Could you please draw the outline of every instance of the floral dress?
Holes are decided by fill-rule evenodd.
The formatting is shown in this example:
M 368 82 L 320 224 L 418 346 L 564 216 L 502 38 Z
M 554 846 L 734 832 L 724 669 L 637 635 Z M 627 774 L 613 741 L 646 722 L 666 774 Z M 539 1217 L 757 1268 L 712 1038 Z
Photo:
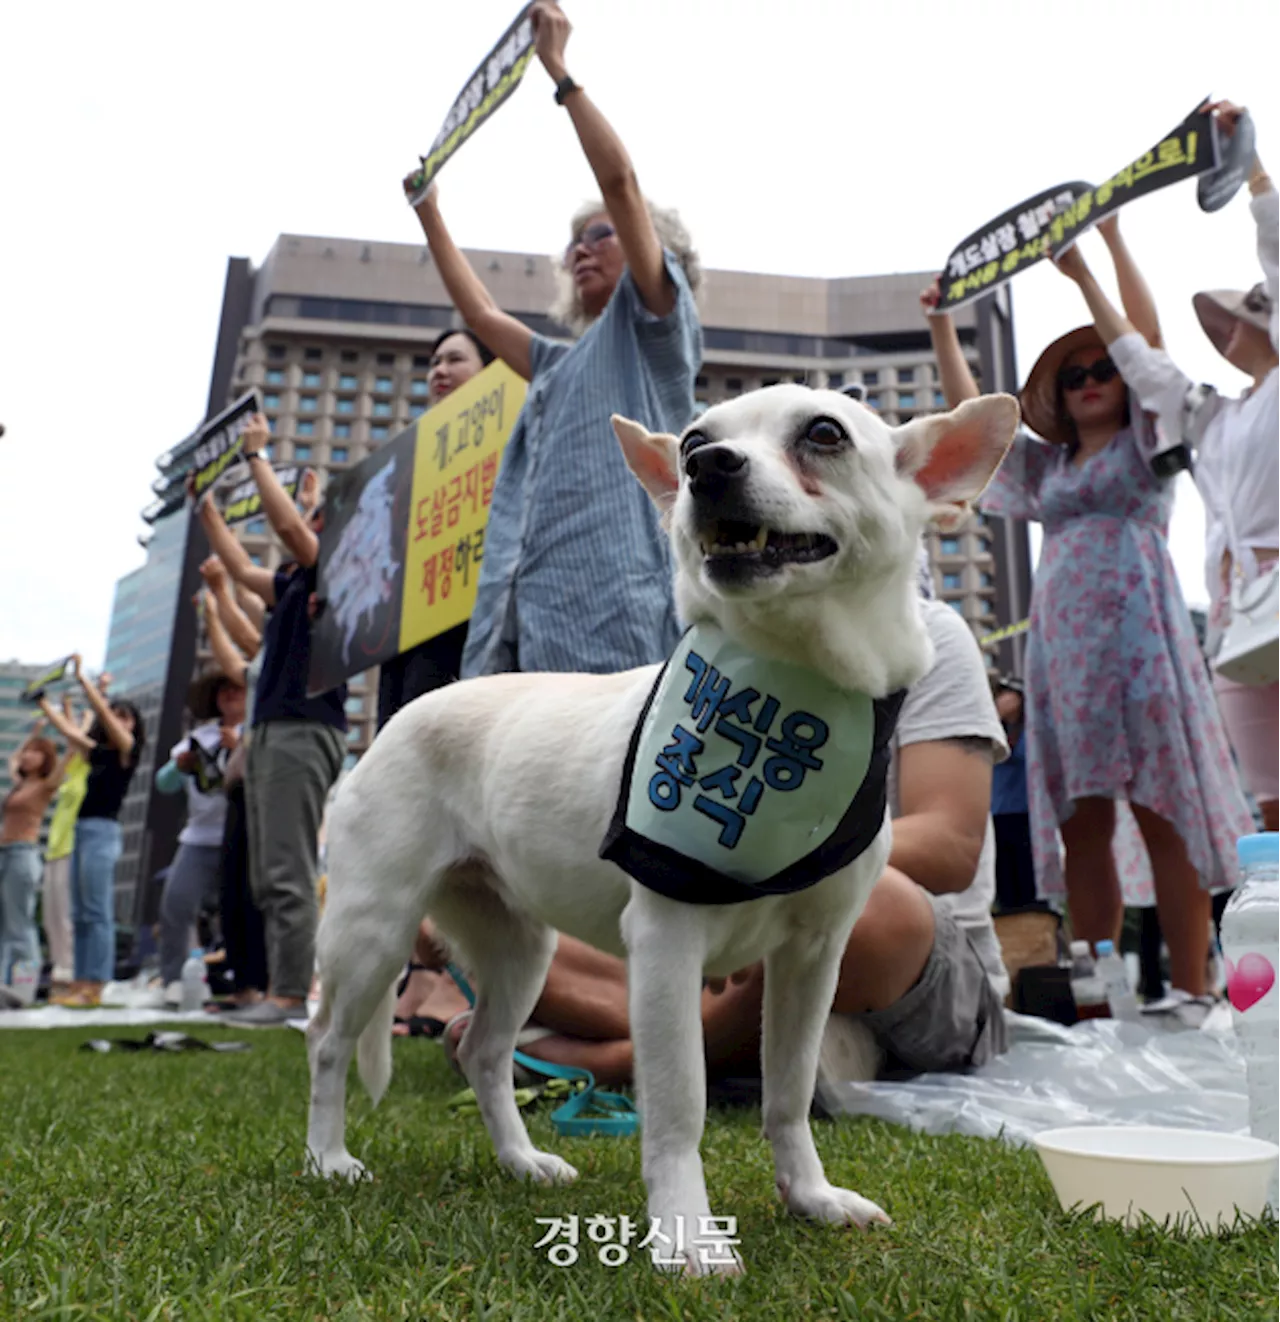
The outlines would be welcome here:
M 1041 521 L 1045 535 L 1034 585 L 1026 661 L 1026 726 L 1028 797 L 1038 889 L 1046 897 L 1065 892 L 1059 828 L 1081 796 L 1103 796 L 1118 801 L 1113 849 L 1126 905 L 1146 906 L 1155 903 L 1150 864 L 1129 803 L 1141 804 L 1176 826 L 1203 887 L 1217 890 L 1235 884 L 1235 839 L 1255 829 L 1234 768 L 1207 672 L 1166 544 L 1174 484 L 1154 477 L 1147 461 L 1153 438 L 1152 422 L 1131 397 L 1133 425 L 1120 430 L 1105 448 L 1075 467 L 1064 449 L 1021 432 L 980 504 L 990 514 Z

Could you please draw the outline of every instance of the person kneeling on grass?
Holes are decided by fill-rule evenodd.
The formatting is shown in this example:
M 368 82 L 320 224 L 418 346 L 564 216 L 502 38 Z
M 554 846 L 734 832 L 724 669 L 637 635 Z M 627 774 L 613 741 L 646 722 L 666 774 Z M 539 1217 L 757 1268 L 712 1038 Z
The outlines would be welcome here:
M 995 850 L 990 815 L 992 766 L 1009 754 L 976 641 L 963 621 L 947 604 L 926 600 L 920 604 L 936 653 L 933 669 L 908 691 L 898 720 L 889 785 L 894 837 L 890 859 L 850 937 L 823 1043 L 818 1087 L 846 1079 L 970 1069 L 1005 1051 L 1008 1042 L 1001 1001 L 1010 987 L 990 913 L 995 894 Z M 633 1067 L 624 962 L 563 935 L 521 1049 L 530 1056 L 591 1070 L 599 1081 L 616 1084 L 631 1080 Z M 711 1076 L 739 1075 L 758 1068 L 764 968 L 758 964 L 704 990 L 702 1012 L 707 1058 Z M 418 1013 L 455 1013 L 445 1034 L 451 1050 L 467 1023 L 460 1000 L 438 995 Z M 874 1041 L 875 1063 L 869 1063 L 868 1038 Z

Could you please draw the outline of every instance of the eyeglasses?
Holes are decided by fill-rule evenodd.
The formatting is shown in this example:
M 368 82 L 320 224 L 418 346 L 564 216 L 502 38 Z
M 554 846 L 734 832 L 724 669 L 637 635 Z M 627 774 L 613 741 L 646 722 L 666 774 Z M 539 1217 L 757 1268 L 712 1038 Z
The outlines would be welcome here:
M 1117 376 L 1119 370 L 1109 357 L 1105 356 L 1086 367 L 1077 365 L 1065 367 L 1058 373 L 1058 381 L 1064 390 L 1070 392 L 1081 390 L 1091 378 L 1098 384 L 1105 384 Z
M 564 264 L 569 264 L 576 249 L 583 245 L 592 251 L 616 234 L 615 228 L 607 222 L 595 222 L 584 229 L 569 242 L 564 253 Z

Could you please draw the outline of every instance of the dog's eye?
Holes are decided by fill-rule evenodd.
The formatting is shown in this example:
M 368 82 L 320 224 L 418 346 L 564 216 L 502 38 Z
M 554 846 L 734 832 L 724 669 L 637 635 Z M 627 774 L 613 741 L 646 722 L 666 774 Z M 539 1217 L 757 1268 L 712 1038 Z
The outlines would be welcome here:
M 849 439 L 848 433 L 840 423 L 830 417 L 818 417 L 810 422 L 804 433 L 805 440 L 821 448 L 834 448 L 848 443 Z
M 694 451 L 710 442 L 710 438 L 700 431 L 691 431 L 683 438 L 680 448 L 681 457 L 686 457 Z

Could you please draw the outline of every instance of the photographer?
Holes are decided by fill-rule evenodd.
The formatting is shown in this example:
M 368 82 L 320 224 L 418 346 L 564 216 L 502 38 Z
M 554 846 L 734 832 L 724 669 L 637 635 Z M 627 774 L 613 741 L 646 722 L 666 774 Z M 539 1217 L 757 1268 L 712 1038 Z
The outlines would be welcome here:
M 174 746 L 168 762 L 155 775 L 155 788 L 164 795 L 186 790 L 188 809 L 187 821 L 178 838 L 178 847 L 166 879 L 160 909 L 160 954 L 163 1003 L 172 1006 L 181 1003 L 181 970 L 192 945 L 192 932 L 202 907 L 218 897 L 226 813 L 225 772 L 228 759 L 240 741 L 246 698 L 244 686 L 218 672 L 194 682 L 187 704 L 196 723 L 189 736 Z

